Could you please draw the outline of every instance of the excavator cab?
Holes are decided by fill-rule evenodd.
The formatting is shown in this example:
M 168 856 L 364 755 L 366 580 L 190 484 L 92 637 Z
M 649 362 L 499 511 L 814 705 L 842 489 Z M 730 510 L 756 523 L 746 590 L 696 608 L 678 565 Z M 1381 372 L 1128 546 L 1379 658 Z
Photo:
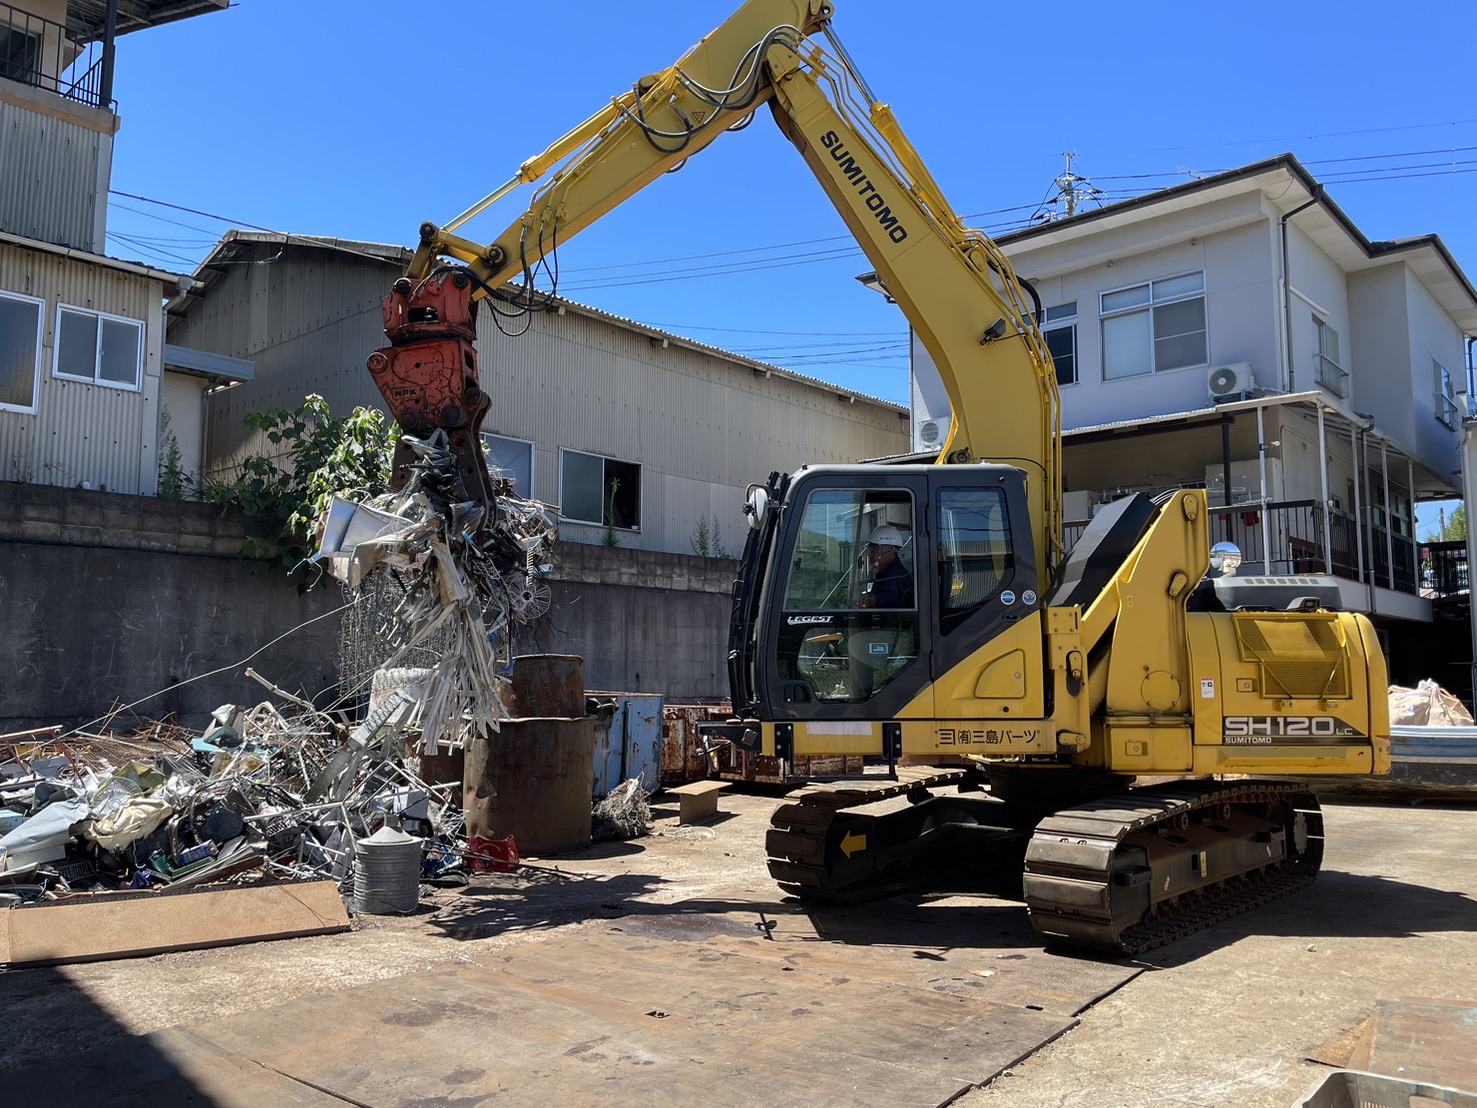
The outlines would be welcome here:
M 942 466 L 925 465 L 808 467 L 792 477 L 772 476 L 769 485 L 750 498 L 751 531 L 736 596 L 730 644 L 730 674 L 737 710 L 759 720 L 888 720 L 931 707 L 933 681 L 992 637 L 1030 614 L 1039 601 L 1023 471 L 1005 465 Z

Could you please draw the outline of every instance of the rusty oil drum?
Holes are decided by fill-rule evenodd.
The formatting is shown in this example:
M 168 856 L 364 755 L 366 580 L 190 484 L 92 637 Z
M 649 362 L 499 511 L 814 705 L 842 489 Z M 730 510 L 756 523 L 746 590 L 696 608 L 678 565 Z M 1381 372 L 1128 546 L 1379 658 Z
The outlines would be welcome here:
M 469 836 L 491 839 L 515 838 L 521 855 L 545 855 L 577 850 L 590 842 L 595 720 L 584 714 L 583 659 L 576 656 L 536 655 L 515 658 L 507 707 L 511 716 L 491 738 L 474 738 L 468 744 L 465 763 L 466 827 Z

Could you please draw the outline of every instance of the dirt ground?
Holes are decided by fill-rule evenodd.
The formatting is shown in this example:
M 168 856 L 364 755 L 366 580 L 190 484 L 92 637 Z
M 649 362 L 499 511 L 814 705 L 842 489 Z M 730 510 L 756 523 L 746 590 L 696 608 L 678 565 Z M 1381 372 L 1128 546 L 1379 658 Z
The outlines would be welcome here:
M 1380 1000 L 1435 996 L 1477 1006 L 1477 871 L 1471 844 L 1477 839 L 1477 808 L 1327 803 L 1328 848 L 1323 872 L 1314 887 L 1127 964 L 1129 980 L 1077 1015 L 1073 1029 L 955 1101 L 970 1106 L 1289 1106 L 1318 1082 Z M 153 1032 L 232 1020 L 288 1002 L 463 965 L 516 964 L 521 949 L 562 937 L 619 931 L 664 906 L 727 904 L 739 930 L 756 927 L 735 905 L 778 895 L 764 870 L 763 832 L 776 797 L 728 792 L 719 821 L 703 827 L 678 827 L 675 803 L 657 802 L 654 834 L 632 843 L 599 845 L 572 857 L 535 860 L 514 879 L 488 874 L 466 889 L 428 891 L 416 913 L 404 918 L 360 917 L 351 933 L 100 963 L 0 972 L 0 1011 L 6 1012 L 0 1074 L 63 1059 Z M 926 900 L 915 900 L 866 937 L 866 945 L 942 962 L 952 939 L 931 932 Z M 984 893 L 948 899 L 1016 943 L 1032 942 L 1023 905 Z M 985 973 L 967 982 L 983 997 L 1006 983 Z M 789 1102 L 758 1085 L 752 1086 L 752 1103 Z M 526 1089 L 521 1102 L 540 1102 L 538 1089 Z M 851 946 L 838 957 L 875 954 Z

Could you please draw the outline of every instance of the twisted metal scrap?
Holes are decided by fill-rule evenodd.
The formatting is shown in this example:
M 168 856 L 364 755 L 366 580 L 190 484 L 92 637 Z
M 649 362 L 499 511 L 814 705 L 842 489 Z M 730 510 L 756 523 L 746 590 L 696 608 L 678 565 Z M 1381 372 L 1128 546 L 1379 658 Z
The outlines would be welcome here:
M 335 574 L 351 586 L 358 617 L 346 621 L 352 639 L 345 652 L 345 684 L 367 685 L 370 669 L 412 665 L 429 670 L 417 700 L 423 753 L 462 746 L 469 735 L 495 732 L 507 715 L 503 702 L 512 626 L 537 620 L 549 607 L 550 589 L 544 580 L 556 527 L 553 513 L 542 504 L 515 496 L 505 478 L 494 481 L 499 493 L 491 520 L 483 507 L 468 500 L 443 432 L 426 439 L 405 438 L 416 456 L 405 487 L 361 505 L 400 523 L 386 525 L 384 533 L 347 551 L 323 552 Z

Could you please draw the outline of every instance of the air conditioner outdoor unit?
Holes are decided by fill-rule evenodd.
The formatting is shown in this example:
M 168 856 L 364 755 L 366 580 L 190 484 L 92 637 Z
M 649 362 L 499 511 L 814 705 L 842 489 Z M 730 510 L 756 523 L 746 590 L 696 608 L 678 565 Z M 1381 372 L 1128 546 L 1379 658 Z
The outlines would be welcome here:
M 940 449 L 949 432 L 951 420 L 948 416 L 934 418 L 927 418 L 915 423 L 915 434 L 914 449 L 919 451 L 936 450 Z
M 1252 371 L 1249 363 L 1241 362 L 1214 368 L 1209 371 L 1207 382 L 1210 399 L 1216 403 L 1245 398 L 1253 387 Z

